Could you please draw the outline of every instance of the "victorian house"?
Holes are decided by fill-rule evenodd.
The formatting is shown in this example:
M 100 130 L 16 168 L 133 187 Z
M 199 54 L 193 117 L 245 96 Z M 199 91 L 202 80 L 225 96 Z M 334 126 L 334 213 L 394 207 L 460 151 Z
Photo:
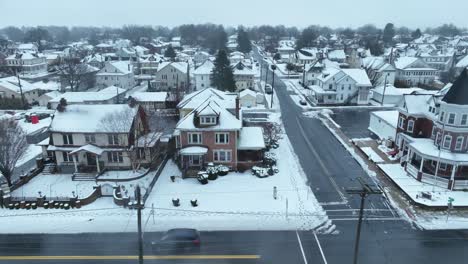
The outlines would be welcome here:
M 464 70 L 445 95 L 441 93 L 434 95 L 406 95 L 400 105 L 396 141 L 401 154 L 401 161 L 409 175 L 420 181 L 452 189 L 468 189 L 468 77 L 467 70 Z

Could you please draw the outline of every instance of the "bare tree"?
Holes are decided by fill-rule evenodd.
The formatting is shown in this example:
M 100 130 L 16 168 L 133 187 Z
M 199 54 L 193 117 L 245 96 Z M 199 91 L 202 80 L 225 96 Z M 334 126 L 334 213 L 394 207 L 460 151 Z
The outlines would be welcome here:
M 282 128 L 280 124 L 273 122 L 269 122 L 263 126 L 264 134 L 264 139 L 267 146 L 269 148 L 278 146 L 279 141 L 282 137 Z
M 105 131 L 110 133 L 123 132 L 129 132 L 128 145 L 125 153 L 131 161 L 132 170 L 135 171 L 139 169 L 143 163 L 148 164 L 151 168 L 157 161 L 160 156 L 162 149 L 158 147 L 160 137 L 162 136 L 162 132 L 166 127 L 163 116 L 158 118 L 157 125 L 153 127 L 153 131 L 149 131 L 149 124 L 145 123 L 148 117 L 143 109 L 138 106 L 129 107 L 120 111 L 108 114 L 101 121 L 101 125 Z M 136 115 L 144 115 L 139 119 L 134 118 Z
M 16 120 L 10 119 L 1 119 L 0 122 L 0 172 L 6 180 L 9 186 L 13 185 L 12 184 L 12 176 L 16 165 L 18 161 L 25 153 L 28 146 L 26 139 L 26 134 Z
M 71 91 L 77 91 L 81 86 L 86 84 L 86 86 L 90 87 L 94 85 L 95 80 L 93 75 L 91 74 L 93 70 L 92 66 L 90 66 L 84 63 L 80 62 L 79 58 L 73 57 L 67 57 L 62 59 L 62 60 L 58 67 L 59 71 L 62 81 L 68 86 L 70 86 Z

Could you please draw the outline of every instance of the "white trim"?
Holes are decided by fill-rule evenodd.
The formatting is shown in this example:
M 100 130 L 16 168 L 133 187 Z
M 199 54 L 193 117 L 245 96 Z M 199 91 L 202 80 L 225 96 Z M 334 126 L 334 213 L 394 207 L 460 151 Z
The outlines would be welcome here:
M 456 139 L 455 150 L 462 150 L 464 141 L 464 136 L 458 136 Z M 457 147 L 459 139 L 461 139 L 461 142 L 459 147 Z
M 202 137 L 202 133 L 198 132 L 187 132 L 188 140 L 188 144 L 201 144 L 203 140 Z M 194 142 L 192 137 L 192 135 L 198 135 L 198 142 Z
M 454 125 L 456 120 L 456 113 L 449 113 L 447 121 L 447 124 L 452 125 Z M 453 114 L 453 122 L 450 122 L 450 121 Z
M 413 133 L 414 129 L 415 121 L 413 120 L 408 120 L 407 131 Z M 411 131 L 410 128 L 410 123 L 411 125 Z
M 450 135 L 445 135 L 443 139 L 442 146 L 442 148 L 446 149 L 450 149 L 451 148 L 452 140 L 452 136 Z M 445 145 L 447 138 L 450 138 L 449 142 L 449 146 L 447 148 Z
M 215 135 L 215 144 L 220 145 L 224 145 L 229 144 L 230 139 L 229 137 L 229 133 L 227 132 L 216 132 Z M 220 135 L 224 135 L 225 142 L 220 142 L 219 137 Z
M 213 150 L 213 161 L 216 162 L 232 162 L 232 150 L 216 149 L 217 150 Z M 220 160 L 221 155 L 219 154 L 224 153 L 226 159 L 228 157 L 227 153 L 231 153 L 229 155 L 229 159 Z M 218 159 L 216 159 L 216 154 L 218 157 Z

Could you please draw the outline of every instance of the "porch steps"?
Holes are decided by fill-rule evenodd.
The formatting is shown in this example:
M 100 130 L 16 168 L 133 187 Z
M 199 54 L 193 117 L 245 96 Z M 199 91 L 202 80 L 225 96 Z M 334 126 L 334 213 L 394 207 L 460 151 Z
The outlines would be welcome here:
M 83 173 L 74 173 L 72 176 L 72 180 L 75 181 L 94 181 L 96 180 L 96 176 L 95 174 Z
M 53 174 L 56 172 L 56 164 L 51 163 L 49 164 L 45 164 L 44 166 L 44 170 L 43 168 L 42 174 L 48 175 Z

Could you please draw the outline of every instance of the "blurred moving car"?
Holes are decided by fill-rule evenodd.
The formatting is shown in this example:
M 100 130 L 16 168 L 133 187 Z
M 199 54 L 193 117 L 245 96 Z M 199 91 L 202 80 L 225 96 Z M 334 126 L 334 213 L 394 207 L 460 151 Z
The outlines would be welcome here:
M 169 229 L 159 240 L 151 242 L 152 247 L 153 251 L 163 253 L 167 253 L 171 252 L 179 253 L 190 252 L 192 253 L 199 252 L 200 246 L 200 236 L 199 232 L 195 229 L 185 228 Z

